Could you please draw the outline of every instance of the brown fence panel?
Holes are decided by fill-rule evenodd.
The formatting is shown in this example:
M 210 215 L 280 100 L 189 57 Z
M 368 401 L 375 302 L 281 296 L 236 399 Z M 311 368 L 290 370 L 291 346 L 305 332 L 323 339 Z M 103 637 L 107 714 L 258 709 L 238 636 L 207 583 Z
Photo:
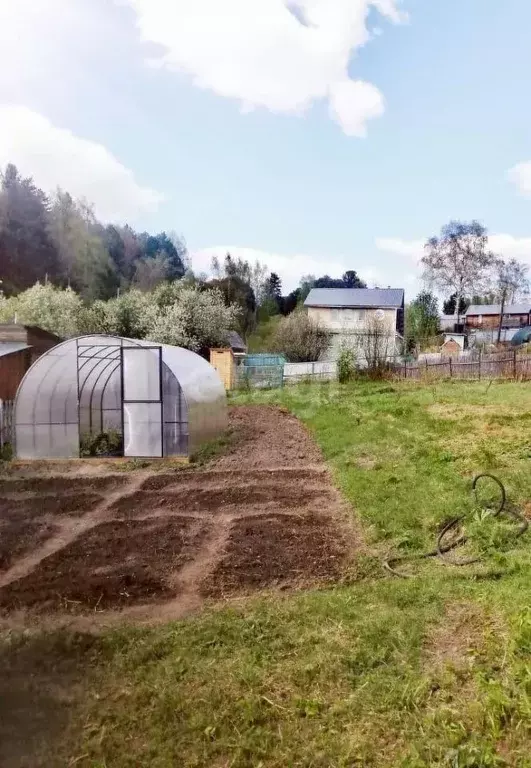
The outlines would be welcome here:
M 396 366 L 395 371 L 399 377 L 412 380 L 420 380 L 425 377 L 450 378 L 463 380 L 494 379 L 498 378 L 531 380 L 531 355 L 518 355 L 516 351 L 507 350 L 502 352 L 489 355 L 480 355 L 476 358 L 465 359 L 461 356 L 435 362 L 424 361 L 420 363 L 406 364 L 402 366 Z
M 517 359 L 517 377 L 528 381 L 531 376 L 531 369 L 529 364 L 530 360 L 530 356 L 522 356 Z

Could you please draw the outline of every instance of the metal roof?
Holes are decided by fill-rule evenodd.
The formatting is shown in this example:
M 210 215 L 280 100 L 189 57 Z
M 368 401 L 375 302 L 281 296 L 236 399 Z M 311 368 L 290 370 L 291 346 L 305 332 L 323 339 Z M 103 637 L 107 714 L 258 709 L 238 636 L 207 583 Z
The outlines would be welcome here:
M 247 346 L 242 338 L 237 332 L 233 331 L 229 331 L 226 336 L 227 342 L 233 350 L 236 349 L 246 350 Z
M 28 325 L 19 323 L 12 321 L 14 322 L 4 322 L 0 323 L 0 331 L 7 329 L 22 329 L 36 333 L 41 336 L 45 336 L 58 342 L 62 340 L 61 337 L 56 334 L 42 328 L 38 326 L 32 325 Z
M 0 357 L 6 356 L 23 350 L 32 348 L 31 346 L 23 342 L 0 342 Z
M 304 303 L 305 306 L 316 307 L 351 307 L 374 308 L 396 308 L 402 306 L 404 299 L 404 289 L 381 289 L 329 288 L 313 288 Z
M 499 315 L 501 310 L 501 304 L 493 304 L 491 305 L 470 305 L 466 312 L 466 316 L 473 315 Z M 511 314 L 528 314 L 531 310 L 531 303 L 520 303 L 518 304 L 506 305 L 504 309 L 504 315 Z

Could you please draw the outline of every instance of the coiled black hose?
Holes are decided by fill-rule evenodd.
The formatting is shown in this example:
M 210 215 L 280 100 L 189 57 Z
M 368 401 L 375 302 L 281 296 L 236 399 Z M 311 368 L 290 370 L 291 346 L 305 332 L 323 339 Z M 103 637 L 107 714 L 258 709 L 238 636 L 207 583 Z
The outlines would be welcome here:
M 456 530 L 467 515 L 462 514 L 449 521 L 440 531 L 437 538 L 436 548 L 428 552 L 417 554 L 411 554 L 389 558 L 383 562 L 384 569 L 394 575 L 403 578 L 410 578 L 414 575 L 397 570 L 396 566 L 402 563 L 418 559 L 425 559 L 433 557 L 440 557 L 443 562 L 448 565 L 461 566 L 470 565 L 479 561 L 478 557 L 456 559 L 448 557 L 449 553 L 467 542 L 468 537 L 463 534 L 450 542 L 444 543 L 445 538 L 452 531 Z M 478 505 L 482 506 L 478 498 L 477 491 L 478 481 L 484 478 L 489 478 L 497 484 L 500 490 L 500 501 L 494 510 L 488 510 L 492 516 L 497 517 L 504 511 L 521 524 L 516 532 L 516 538 L 522 536 L 528 529 L 529 523 L 522 513 L 511 505 L 507 505 L 507 494 L 503 484 L 499 478 L 489 473 L 482 473 L 473 478 L 472 487 Z

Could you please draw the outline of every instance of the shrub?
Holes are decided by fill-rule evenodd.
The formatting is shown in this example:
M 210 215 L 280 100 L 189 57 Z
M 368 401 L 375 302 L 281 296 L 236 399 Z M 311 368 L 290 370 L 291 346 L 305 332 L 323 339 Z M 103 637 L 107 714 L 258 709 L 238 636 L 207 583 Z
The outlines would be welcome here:
M 317 362 L 330 346 L 331 334 L 317 322 L 311 319 L 303 310 L 298 310 L 280 320 L 272 338 L 272 351 L 284 354 L 289 362 Z
M 369 319 L 360 338 L 360 345 L 359 347 L 360 359 L 364 361 L 368 375 L 372 378 L 381 378 L 387 375 L 389 370 L 389 362 L 393 357 L 395 349 L 395 341 L 394 330 L 384 321 L 372 316 Z
M 118 431 L 112 430 L 105 432 L 101 432 L 96 434 L 88 433 L 83 434 L 80 439 L 80 455 L 82 458 L 104 456 L 121 456 L 123 453 L 123 443 L 122 436 Z
M 337 360 L 337 374 L 339 383 L 344 383 L 354 378 L 356 371 L 356 360 L 354 350 L 349 345 L 342 345 Z
M 13 446 L 9 443 L 5 443 L 0 449 L 0 462 L 10 462 L 13 458 Z

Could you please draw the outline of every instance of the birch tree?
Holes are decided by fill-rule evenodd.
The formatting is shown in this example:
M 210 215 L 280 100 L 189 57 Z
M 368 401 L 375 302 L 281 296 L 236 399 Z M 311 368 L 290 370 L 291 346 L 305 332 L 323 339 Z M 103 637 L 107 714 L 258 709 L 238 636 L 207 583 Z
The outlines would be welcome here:
M 481 293 L 496 262 L 496 258 L 488 248 L 488 238 L 486 228 L 476 220 L 470 222 L 452 221 L 443 227 L 439 236 L 432 237 L 427 241 L 421 262 L 424 269 L 424 276 L 429 282 L 442 291 L 456 294 L 456 323 L 459 324 L 461 298 L 474 293 Z

